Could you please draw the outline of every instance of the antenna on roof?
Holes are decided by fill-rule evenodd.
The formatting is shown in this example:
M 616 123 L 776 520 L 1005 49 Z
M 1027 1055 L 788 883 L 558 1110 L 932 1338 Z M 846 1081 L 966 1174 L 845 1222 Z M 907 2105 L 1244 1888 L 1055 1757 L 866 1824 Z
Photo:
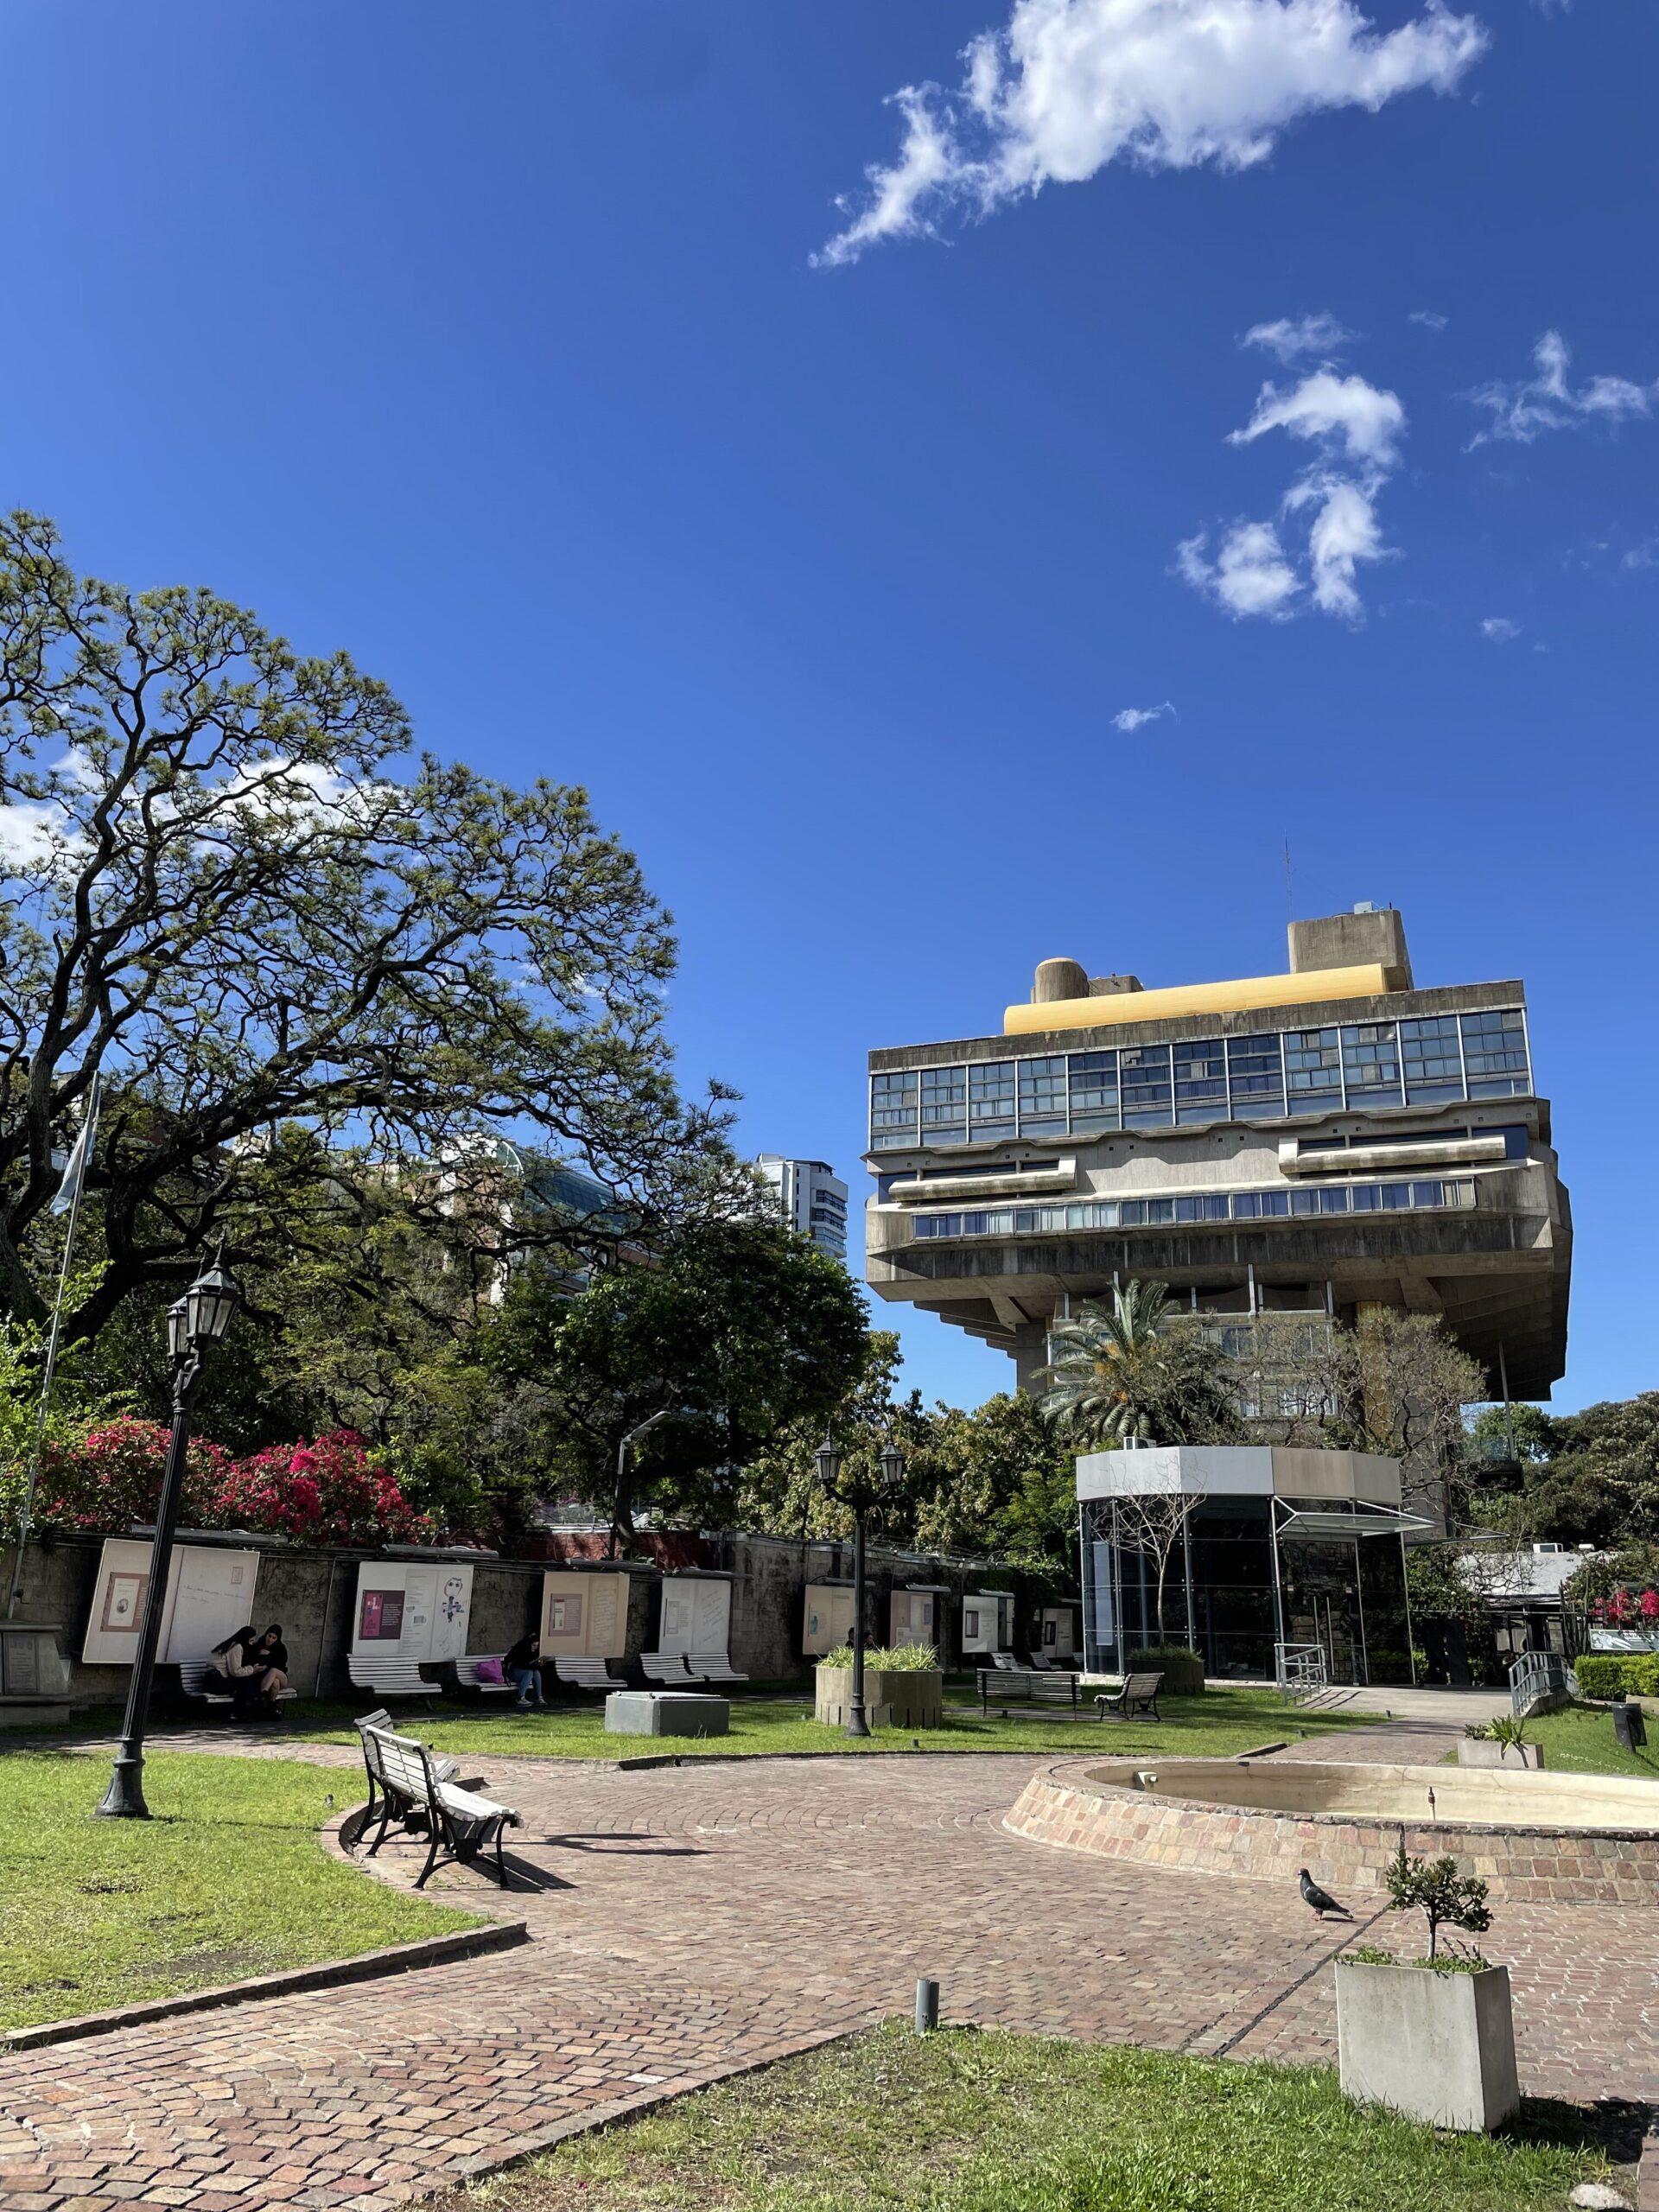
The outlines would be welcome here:
M 1284 864 L 1287 926 L 1294 921 L 1294 906 L 1292 889 L 1292 866 L 1289 840 L 1287 836 L 1284 847 Z

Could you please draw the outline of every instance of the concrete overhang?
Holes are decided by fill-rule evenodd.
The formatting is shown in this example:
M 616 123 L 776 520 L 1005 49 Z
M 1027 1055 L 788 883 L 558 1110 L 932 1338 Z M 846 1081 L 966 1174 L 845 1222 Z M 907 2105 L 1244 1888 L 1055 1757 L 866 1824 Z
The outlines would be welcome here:
M 1403 1141 L 1306 1149 L 1295 1139 L 1281 1140 L 1277 1148 L 1280 1171 L 1286 1178 L 1317 1174 L 1351 1176 L 1357 1173 L 1387 1173 L 1391 1169 L 1444 1165 L 1503 1164 L 1507 1157 L 1507 1141 L 1502 1135 L 1482 1135 L 1468 1137 L 1427 1137 Z
M 1399 1511 L 1402 1503 L 1401 1462 L 1391 1458 L 1349 1452 L 1274 1446 L 1179 1446 L 1080 1454 L 1076 1460 L 1076 1495 L 1080 1501 L 1152 1495 L 1185 1495 L 1196 1497 L 1268 1497 L 1301 1501 L 1331 1501 Z
M 1019 1171 L 1007 1166 L 988 1166 L 982 1173 L 955 1173 L 945 1176 L 919 1176 L 888 1184 L 888 1200 L 906 1205 L 944 1199 L 995 1196 L 1016 1196 L 1034 1192 L 1050 1193 L 1075 1188 L 1077 1166 L 1075 1158 L 1061 1158 L 1043 1167 Z

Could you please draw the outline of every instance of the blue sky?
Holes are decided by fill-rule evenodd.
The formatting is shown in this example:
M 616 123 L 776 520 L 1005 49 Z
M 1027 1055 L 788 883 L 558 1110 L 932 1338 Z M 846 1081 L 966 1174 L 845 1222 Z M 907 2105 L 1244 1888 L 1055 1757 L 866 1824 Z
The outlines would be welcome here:
M 582 780 L 678 917 L 683 951 L 672 1018 L 683 1077 L 739 1085 L 746 1142 L 835 1161 L 862 1197 L 863 1054 L 871 1045 L 991 1032 L 1049 954 L 1166 982 L 1281 967 L 1287 839 L 1299 913 L 1387 899 L 1403 906 L 1420 982 L 1523 976 L 1579 1237 L 1566 1407 L 1649 1386 L 1656 1182 L 1640 1134 L 1655 1094 L 1653 709 L 1659 611 L 1659 302 L 1652 282 L 1657 10 L 1650 1 L 1355 9 L 1338 0 L 1211 0 L 1234 44 L 1225 66 L 1192 37 L 1196 0 L 847 0 L 810 10 L 761 0 L 496 0 L 486 10 L 407 0 L 8 0 L 0 23 L 10 334 L 0 355 L 0 497 L 54 514 L 80 566 L 131 582 L 212 582 L 312 649 L 345 645 L 404 696 L 426 744 L 504 776 Z M 924 1320 L 905 1326 L 909 1378 L 969 1403 L 1009 1380 L 1001 1357 Z

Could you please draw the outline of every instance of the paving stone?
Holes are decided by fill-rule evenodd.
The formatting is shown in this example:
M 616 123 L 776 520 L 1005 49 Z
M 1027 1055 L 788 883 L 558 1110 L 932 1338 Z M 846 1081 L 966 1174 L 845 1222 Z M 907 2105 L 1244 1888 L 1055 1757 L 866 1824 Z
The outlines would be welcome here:
M 1353 1931 L 1314 1922 L 1292 1885 L 1192 1869 L 1179 1863 L 1105 1859 L 1014 1834 L 1001 1824 L 1038 1763 L 1003 1756 L 735 1762 L 628 1772 L 516 1758 L 479 1763 L 525 1817 L 511 1848 L 521 1886 L 504 1898 L 475 1871 L 448 1869 L 431 1893 L 530 1922 L 530 1947 L 367 1984 L 295 1994 L 0 2059 L 0 2212 L 55 2212 L 90 2192 L 101 2212 L 124 2199 L 175 2212 L 254 2212 L 262 2204 L 382 2212 L 575 2125 L 615 2115 L 910 2007 L 918 1975 L 940 1978 L 946 2019 L 1211 2055 L 1335 2061 L 1332 1955 Z M 1523 2088 L 1554 2096 L 1659 2101 L 1659 2039 L 1647 2028 L 1659 1910 L 1541 1900 L 1503 1905 L 1485 1946 L 1512 1966 Z M 1283 1757 L 1435 1758 L 1461 1732 L 1411 1723 L 1299 1745 Z M 425 1856 L 414 1841 L 387 1844 L 373 1866 L 389 1881 L 408 1886 Z M 357 1765 L 343 1748 L 286 1746 L 320 1764 Z

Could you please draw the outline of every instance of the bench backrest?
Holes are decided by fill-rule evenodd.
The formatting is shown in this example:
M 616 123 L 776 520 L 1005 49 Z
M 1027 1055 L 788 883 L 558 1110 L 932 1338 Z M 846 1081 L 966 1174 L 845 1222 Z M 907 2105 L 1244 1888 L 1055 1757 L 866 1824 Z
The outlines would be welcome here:
M 1155 1696 L 1161 1684 L 1163 1677 L 1161 1673 L 1130 1674 L 1127 1678 L 1124 1686 L 1124 1697 L 1135 1699 Z
M 436 1783 L 425 1746 L 415 1739 L 404 1738 L 386 1731 L 365 1726 L 363 1730 L 365 1754 L 371 1758 L 378 1778 L 385 1786 L 419 1803 L 435 1803 Z
M 425 1681 L 419 1671 L 423 1663 L 418 1658 L 378 1657 L 354 1653 L 348 1656 L 348 1674 L 354 1685 L 393 1691 L 418 1690 L 435 1696 L 438 1686 Z
M 207 1662 L 180 1662 L 179 1666 L 181 1688 L 186 1694 L 198 1696 L 218 1691 L 227 1696 L 231 1695 L 232 1685 Z

